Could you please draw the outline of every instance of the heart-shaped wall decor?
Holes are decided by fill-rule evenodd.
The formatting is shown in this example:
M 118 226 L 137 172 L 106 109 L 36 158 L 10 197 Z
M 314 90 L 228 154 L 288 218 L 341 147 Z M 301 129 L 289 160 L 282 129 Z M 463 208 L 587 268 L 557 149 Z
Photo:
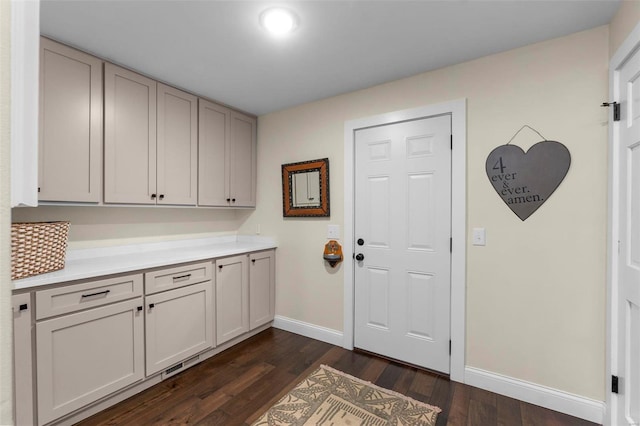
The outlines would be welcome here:
M 570 167 L 571 157 L 567 148 L 562 144 L 556 141 L 543 141 L 535 144 L 525 153 L 521 148 L 515 145 L 503 145 L 496 148 L 488 155 L 486 162 L 486 172 L 490 182 L 498 194 L 511 210 L 523 221 L 533 214 L 551 195 L 564 179 Z

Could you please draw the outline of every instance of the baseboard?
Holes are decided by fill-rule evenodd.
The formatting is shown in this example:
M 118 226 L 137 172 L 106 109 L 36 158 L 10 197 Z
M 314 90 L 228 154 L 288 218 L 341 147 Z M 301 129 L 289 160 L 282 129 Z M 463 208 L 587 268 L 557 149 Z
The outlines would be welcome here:
M 273 323 L 273 327 L 324 342 L 338 346 L 343 346 L 343 333 L 335 330 L 292 319 L 281 316 L 276 316 Z
M 598 401 L 529 382 L 471 367 L 465 367 L 465 383 L 473 386 L 539 406 L 597 423 L 602 424 L 604 419 L 605 405 L 603 401 Z

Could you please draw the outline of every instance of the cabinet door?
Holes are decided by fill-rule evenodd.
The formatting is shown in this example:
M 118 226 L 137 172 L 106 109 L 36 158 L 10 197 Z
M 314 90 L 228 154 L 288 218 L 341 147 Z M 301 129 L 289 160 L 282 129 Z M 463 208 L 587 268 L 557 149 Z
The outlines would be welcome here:
M 29 293 L 12 296 L 14 340 L 14 384 L 15 424 L 18 426 L 34 425 L 33 376 L 32 328 L 32 306 Z
M 105 63 L 105 192 L 104 203 L 156 204 L 156 85 L 155 81 L 109 63 Z
M 250 300 L 249 304 L 250 316 L 250 330 L 274 320 L 275 313 L 275 252 L 271 250 L 251 254 L 249 266 L 249 280 L 250 284 L 249 289 Z
M 197 152 L 198 148 L 197 131 L 197 97 L 158 82 L 157 94 L 157 180 L 158 204 L 183 205 L 196 205 L 197 199 Z
M 223 259 L 216 260 L 216 304 L 217 344 L 219 345 L 249 331 L 248 290 L 248 264 L 246 254 Z
M 95 401 L 139 380 L 144 377 L 144 356 L 143 323 L 142 300 L 139 298 L 42 321 L 36 324 L 37 364 L 38 424 L 42 425 Z
M 230 120 L 231 110 L 200 98 L 199 103 L 199 129 L 198 142 L 199 146 L 198 161 L 198 204 L 202 206 L 228 206 L 230 202 L 229 187 L 229 155 L 228 148 L 230 141 Z
M 146 325 L 146 372 L 147 376 L 160 371 L 213 346 L 213 333 L 214 321 L 213 317 L 212 286 L 211 281 L 201 283 L 145 297 Z
M 39 201 L 101 202 L 102 172 L 102 60 L 41 37 L 40 54 L 40 92 L 39 143 Z
M 256 119 L 234 112 L 232 112 L 231 118 L 230 169 L 230 184 L 231 206 L 244 207 L 255 207 L 256 203 Z

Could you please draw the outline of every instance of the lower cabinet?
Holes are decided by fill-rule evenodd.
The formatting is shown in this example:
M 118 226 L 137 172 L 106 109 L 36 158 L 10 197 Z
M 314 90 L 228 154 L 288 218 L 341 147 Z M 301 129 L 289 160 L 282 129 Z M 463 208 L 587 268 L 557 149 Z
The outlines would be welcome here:
M 249 319 L 250 329 L 252 330 L 273 320 L 275 315 L 275 252 L 272 250 L 249 254 L 249 258 L 250 262 L 249 267 Z
M 15 425 L 20 426 L 29 426 L 34 424 L 33 373 L 32 328 L 32 307 L 30 293 L 13 295 L 12 297 L 13 323 L 14 334 L 13 338 L 14 360 L 14 401 Z
M 257 330 L 274 319 L 275 295 L 275 250 L 266 250 L 219 259 L 176 265 L 98 279 L 90 279 L 12 296 L 14 335 L 16 419 L 18 425 L 37 425 L 68 423 L 83 417 L 85 407 L 97 402 L 103 404 L 120 391 L 133 385 L 143 387 L 146 380 L 164 371 L 171 375 L 206 353 L 208 357 L 215 353 L 214 347 L 242 336 L 250 337 L 249 330 Z
M 217 344 L 219 345 L 273 320 L 275 315 L 275 250 L 258 252 L 216 260 L 216 304 Z
M 151 375 L 165 369 L 213 346 L 213 330 L 214 326 L 213 305 L 213 291 L 211 281 L 205 282 L 151 295 L 145 297 L 146 335 L 146 371 L 147 377 Z
M 41 321 L 36 323 L 38 424 L 42 425 L 82 407 L 144 378 L 144 318 L 142 297 Z
M 216 304 L 217 344 L 219 345 L 249 331 L 249 292 L 248 259 L 247 254 L 216 260 Z

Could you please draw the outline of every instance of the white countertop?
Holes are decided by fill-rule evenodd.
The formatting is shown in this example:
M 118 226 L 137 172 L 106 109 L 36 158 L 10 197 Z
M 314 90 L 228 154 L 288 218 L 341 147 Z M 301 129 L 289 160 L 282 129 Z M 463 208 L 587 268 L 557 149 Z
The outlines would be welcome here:
M 277 248 L 275 240 L 266 237 L 227 236 L 221 237 L 171 241 L 154 243 L 87 249 L 68 250 L 64 269 L 18 280 L 12 281 L 12 290 L 23 290 L 45 285 L 135 271 L 201 260 L 211 259 L 269 249 Z

